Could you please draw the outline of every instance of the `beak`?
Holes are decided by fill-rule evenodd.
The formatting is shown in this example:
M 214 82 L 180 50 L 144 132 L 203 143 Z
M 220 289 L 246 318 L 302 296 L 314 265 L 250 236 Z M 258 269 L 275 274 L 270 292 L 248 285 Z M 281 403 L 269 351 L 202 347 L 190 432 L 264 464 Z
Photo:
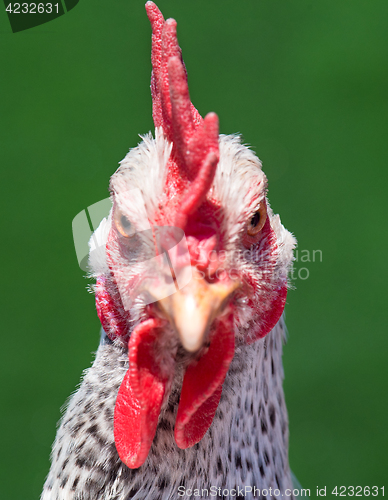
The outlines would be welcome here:
M 188 284 L 173 294 L 158 301 L 158 305 L 163 313 L 174 327 L 178 334 L 183 347 L 190 352 L 197 352 L 203 344 L 207 333 L 214 319 L 223 311 L 234 292 L 240 286 L 240 282 L 236 280 L 232 281 L 211 283 L 207 282 L 195 268 L 192 268 L 193 274 L 192 278 Z

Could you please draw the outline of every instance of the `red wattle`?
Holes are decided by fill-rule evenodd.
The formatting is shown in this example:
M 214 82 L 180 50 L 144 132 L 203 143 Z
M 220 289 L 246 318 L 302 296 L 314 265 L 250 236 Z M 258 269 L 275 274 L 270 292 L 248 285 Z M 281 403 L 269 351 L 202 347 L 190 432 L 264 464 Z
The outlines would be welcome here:
M 219 403 L 222 391 L 222 385 L 234 355 L 234 336 L 232 314 L 220 321 L 212 338 L 209 349 L 198 361 L 195 365 L 189 365 L 184 377 L 176 420 L 174 435 L 178 447 L 184 449 L 192 446 L 200 441 L 206 433 L 212 422 Z
M 112 297 L 107 288 L 105 277 L 98 277 L 96 284 L 96 308 L 99 319 L 104 330 L 110 339 L 113 340 L 117 337 L 122 337 L 124 340 L 128 333 L 128 326 L 129 314 L 123 307 L 119 293 L 116 290 L 115 298 Z
M 247 344 L 249 345 L 253 343 L 260 338 L 262 338 L 268 334 L 275 326 L 279 320 L 283 312 L 285 306 L 287 294 L 287 286 L 283 284 L 279 289 L 277 294 L 271 305 L 261 317 L 261 327 L 258 332 L 254 335 L 249 336 L 247 339 Z
M 116 447 L 121 460 L 130 468 L 138 468 L 143 464 L 147 457 L 153 441 L 164 396 L 169 377 L 162 373 L 159 364 L 155 358 L 155 341 L 163 322 L 157 319 L 148 319 L 135 328 L 131 335 L 128 346 L 130 366 L 120 387 L 116 401 L 114 416 L 114 435 Z

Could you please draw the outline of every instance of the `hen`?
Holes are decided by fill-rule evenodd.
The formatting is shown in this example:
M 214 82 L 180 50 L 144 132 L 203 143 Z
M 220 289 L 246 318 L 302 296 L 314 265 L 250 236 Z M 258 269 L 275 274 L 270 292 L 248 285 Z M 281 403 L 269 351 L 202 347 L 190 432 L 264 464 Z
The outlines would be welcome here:
M 113 205 L 109 218 L 102 221 L 91 241 L 89 263 L 95 278 L 96 309 L 102 324 L 102 339 L 93 366 L 86 371 L 78 391 L 73 395 L 63 416 L 53 447 L 51 468 L 44 487 L 41 500 L 90 500 L 165 499 L 196 495 L 226 498 L 242 495 L 247 498 L 292 496 L 292 481 L 288 458 L 288 420 L 283 391 L 282 344 L 286 333 L 282 316 L 287 294 L 287 276 L 293 257 L 294 237 L 282 226 L 278 215 L 274 215 L 266 198 L 267 182 L 258 158 L 234 135 L 219 135 L 217 114 L 211 112 L 203 119 L 190 102 L 187 78 L 176 36 L 176 21 L 164 18 L 154 2 L 147 2 L 146 9 L 152 28 L 152 74 L 151 85 L 155 138 L 148 134 L 125 158 L 109 183 Z

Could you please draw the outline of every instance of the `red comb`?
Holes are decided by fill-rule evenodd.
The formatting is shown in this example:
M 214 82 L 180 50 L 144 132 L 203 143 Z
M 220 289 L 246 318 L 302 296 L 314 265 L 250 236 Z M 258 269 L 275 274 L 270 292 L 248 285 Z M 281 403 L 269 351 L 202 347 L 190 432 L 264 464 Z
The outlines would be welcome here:
M 188 89 L 187 76 L 176 34 L 176 22 L 173 18 L 165 21 L 159 9 L 152 1 L 148 1 L 145 6 L 152 28 L 152 53 L 151 57 L 152 65 L 151 90 L 153 105 L 153 116 L 155 127 L 161 127 L 168 140 L 173 143 L 172 158 L 178 167 L 182 178 L 190 181 L 190 185 L 183 197 L 185 201 L 179 210 L 180 214 L 176 224 L 182 226 L 189 215 L 202 203 L 213 180 L 219 157 L 218 136 L 218 116 L 214 113 L 210 113 L 203 119 L 191 102 Z

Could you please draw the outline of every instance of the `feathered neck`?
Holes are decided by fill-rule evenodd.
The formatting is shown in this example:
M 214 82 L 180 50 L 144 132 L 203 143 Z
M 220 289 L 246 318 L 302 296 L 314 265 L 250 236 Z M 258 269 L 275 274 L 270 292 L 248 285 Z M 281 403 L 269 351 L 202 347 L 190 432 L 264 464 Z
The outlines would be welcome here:
M 284 323 L 282 318 L 267 337 L 250 346 L 239 346 L 224 383 L 222 398 L 212 425 L 200 443 L 187 450 L 177 448 L 172 433 L 179 394 L 178 385 L 172 391 L 168 402 L 161 414 L 155 439 L 146 462 L 139 469 L 129 470 L 118 457 L 113 438 L 113 409 L 119 386 L 128 367 L 128 353 L 120 346 L 113 344 L 100 345 L 93 367 L 87 370 L 79 391 L 73 396 L 63 418 L 53 447 L 52 458 L 53 463 L 40 500 L 56 499 L 61 500 L 76 499 L 123 500 L 128 498 L 153 500 L 174 498 L 184 491 L 214 487 L 228 489 L 249 485 L 259 488 L 278 488 L 282 493 L 287 488 L 293 488 L 288 463 L 288 419 L 282 386 L 283 370 L 281 357 L 284 334 Z

